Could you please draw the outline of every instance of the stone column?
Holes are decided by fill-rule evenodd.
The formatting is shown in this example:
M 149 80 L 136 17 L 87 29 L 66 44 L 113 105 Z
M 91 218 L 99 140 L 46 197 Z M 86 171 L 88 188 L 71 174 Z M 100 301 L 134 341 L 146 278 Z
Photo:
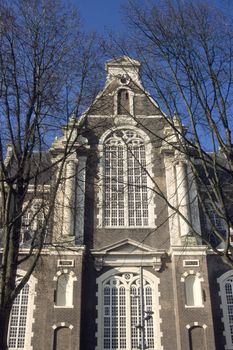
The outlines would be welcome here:
M 66 176 L 65 183 L 64 199 L 63 218 L 63 225 L 62 236 L 73 236 L 74 234 L 74 225 L 75 203 L 75 198 L 76 176 L 76 171 L 78 160 L 76 159 L 69 158 L 67 159 L 65 175 Z
M 172 207 L 176 208 L 177 204 L 176 195 L 177 190 L 176 189 L 176 178 L 175 167 L 173 161 L 173 156 L 165 155 L 164 159 L 166 182 L 167 198 Z M 176 246 L 181 244 L 180 236 L 179 231 L 179 218 L 177 213 L 168 205 L 168 213 L 169 221 L 168 219 L 169 225 L 170 239 L 171 245 L 175 245 Z
M 76 195 L 75 226 L 75 231 L 76 243 L 81 244 L 83 244 L 84 228 L 84 222 L 85 196 L 86 174 L 86 163 L 87 157 L 82 155 L 79 159 L 77 171 Z
M 176 189 L 177 207 L 179 211 L 183 216 L 185 218 L 189 221 L 190 219 L 189 197 L 188 179 L 187 176 L 187 166 L 184 160 L 180 160 L 176 163 L 175 167 L 176 177 Z M 190 228 L 187 222 L 179 215 L 179 228 L 180 236 L 185 236 L 189 234 Z

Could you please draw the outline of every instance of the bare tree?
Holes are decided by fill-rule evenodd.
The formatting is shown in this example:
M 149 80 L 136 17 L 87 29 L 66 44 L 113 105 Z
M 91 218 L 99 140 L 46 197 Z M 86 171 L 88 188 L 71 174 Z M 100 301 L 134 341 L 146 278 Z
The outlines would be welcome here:
M 0 119 L 1 123 L 0 134 L 0 178 L 1 228 L 2 252 L 0 272 L 0 349 L 7 349 L 7 338 L 9 319 L 12 303 L 19 292 L 28 281 L 35 268 L 44 244 L 51 242 L 48 232 L 58 188 L 60 191 L 64 178 L 64 165 L 77 149 L 79 130 L 75 118 L 70 118 L 71 114 L 76 117 L 92 99 L 97 88 L 94 77 L 97 71 L 100 51 L 96 50 L 97 40 L 95 35 L 86 35 L 80 29 L 80 20 L 76 10 L 57 1 L 49 0 L 19 0 L 1 2 L 0 11 Z M 70 125 L 64 129 L 62 149 L 56 148 L 56 141 L 50 150 L 51 138 L 55 133 L 60 134 L 61 124 Z M 27 272 L 20 282 L 16 284 L 17 270 L 24 261 L 28 262 Z M 20 248 L 26 245 L 27 249 L 20 255 Z
M 167 126 L 167 132 L 162 138 L 163 149 L 183 157 L 188 166 L 188 173 L 183 175 L 182 182 L 189 176 L 198 188 L 197 194 L 200 210 L 204 219 L 202 223 L 203 229 L 201 239 L 212 249 L 221 256 L 226 263 L 232 266 L 233 262 L 231 239 L 231 234 L 233 226 L 233 201 L 232 182 L 233 178 L 232 137 L 232 83 L 233 35 L 232 18 L 212 6 L 205 1 L 198 2 L 172 1 L 154 1 L 146 3 L 129 1 L 125 11 L 129 29 L 128 45 L 120 46 L 124 53 L 129 53 L 139 58 L 143 65 L 142 75 L 148 90 L 159 105 Z M 174 212 L 178 213 L 190 228 L 190 233 L 200 240 L 200 234 L 183 210 L 183 198 L 178 206 L 155 184 L 156 191 L 167 203 Z M 184 193 L 179 195 L 185 197 Z

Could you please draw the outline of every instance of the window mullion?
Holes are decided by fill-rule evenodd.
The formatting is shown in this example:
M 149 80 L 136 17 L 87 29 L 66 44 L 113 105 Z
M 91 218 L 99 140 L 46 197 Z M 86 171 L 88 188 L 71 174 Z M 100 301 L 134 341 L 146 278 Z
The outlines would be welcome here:
M 19 294 L 19 298 L 18 313 L 17 327 L 16 334 L 16 348 L 18 348 L 19 336 L 20 326 L 19 328 L 20 324 L 21 314 L 22 298 L 22 293 L 23 291 L 22 288 Z
M 129 226 L 129 218 L 128 195 L 128 190 L 129 192 L 128 185 L 128 160 L 127 147 L 126 145 L 123 149 L 123 156 L 124 162 L 123 160 L 124 174 L 124 195 L 125 219 L 125 226 Z
M 131 349 L 131 313 L 130 306 L 131 308 L 130 301 L 130 288 L 128 285 L 125 290 L 125 299 L 126 305 L 125 303 L 126 311 L 126 349 Z

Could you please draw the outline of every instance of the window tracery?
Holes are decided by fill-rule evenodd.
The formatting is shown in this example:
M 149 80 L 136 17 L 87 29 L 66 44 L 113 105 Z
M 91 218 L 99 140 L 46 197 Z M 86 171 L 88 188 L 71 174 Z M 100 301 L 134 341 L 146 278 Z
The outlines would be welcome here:
M 127 349 L 135 350 L 139 348 L 141 341 L 141 332 L 140 327 L 141 315 L 140 292 L 140 279 L 139 274 L 128 270 L 124 272 L 119 272 L 106 278 L 102 281 L 99 281 L 98 308 L 98 349 L 111 350 L 116 349 L 120 350 Z M 154 283 L 144 275 L 143 279 L 144 293 L 144 299 L 145 315 L 149 312 L 154 315 L 145 321 L 145 340 L 147 349 L 161 349 L 159 340 L 160 334 L 159 329 L 158 308 L 158 283 Z
M 146 156 L 146 147 L 145 142 L 141 136 L 134 130 L 121 129 L 111 133 L 104 143 L 104 226 L 149 226 L 148 196 L 148 188 Z

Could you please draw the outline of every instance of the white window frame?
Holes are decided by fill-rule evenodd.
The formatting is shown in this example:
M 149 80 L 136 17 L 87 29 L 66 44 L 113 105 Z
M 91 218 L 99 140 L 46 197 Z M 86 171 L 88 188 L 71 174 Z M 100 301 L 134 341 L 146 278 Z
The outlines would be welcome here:
M 103 334 L 104 328 L 103 320 L 104 316 L 103 309 L 103 299 L 104 295 L 103 291 L 105 283 L 109 278 L 120 275 L 126 273 L 140 275 L 140 269 L 135 267 L 118 267 L 110 270 L 100 276 L 97 280 L 98 290 L 97 295 L 98 303 L 97 308 L 97 312 L 98 316 L 96 320 L 97 326 L 97 343 L 96 350 L 104 350 L 103 342 L 104 338 Z M 152 314 L 153 320 L 154 342 L 154 350 L 162 350 L 161 339 L 162 333 L 160 330 L 160 325 L 162 321 L 160 317 L 160 311 L 161 307 L 159 301 L 160 294 L 158 290 L 159 282 L 159 278 L 151 273 L 144 269 L 143 272 L 143 278 L 149 283 L 152 290 L 152 299 L 153 303 L 152 306 L 153 316 Z M 126 349 L 131 349 L 131 339 L 130 335 L 131 331 L 131 327 L 128 327 L 126 337 Z M 126 325 L 131 326 L 131 321 L 130 312 L 129 308 L 126 308 Z M 129 299 L 130 297 L 130 284 L 125 283 L 125 289 L 127 294 L 128 300 L 126 305 L 130 305 Z
M 32 328 L 32 326 L 35 320 L 34 321 L 33 315 L 34 309 L 35 311 L 34 299 L 36 295 L 35 288 L 37 281 L 37 279 L 31 275 L 29 280 L 27 283 L 29 287 L 28 299 L 27 310 L 26 327 L 24 347 L 20 349 L 25 350 L 32 350 L 33 348 L 31 344 L 31 339 L 33 335 Z M 20 281 L 24 276 L 26 272 L 22 270 L 18 270 L 17 273 L 17 278 L 16 283 Z M 10 315 L 8 334 L 8 342 L 9 340 L 9 335 L 10 329 L 11 317 Z M 8 350 L 16 350 L 20 348 L 16 347 L 9 347 Z
M 149 136 L 143 131 L 132 125 L 122 125 L 124 126 L 115 127 L 105 132 L 100 139 L 99 144 L 100 163 L 99 168 L 99 172 L 101 180 L 101 184 L 97 195 L 98 201 L 97 199 L 99 212 L 97 216 L 98 222 L 98 227 L 112 228 L 139 228 L 155 228 L 155 222 L 156 216 L 154 212 L 155 207 L 154 194 L 154 184 L 152 180 L 154 175 L 152 171 L 152 145 Z M 124 225 L 120 226 L 110 226 L 112 225 L 105 226 L 104 223 L 104 184 L 105 176 L 104 161 L 105 163 L 104 154 L 104 144 L 109 135 L 114 132 L 119 130 L 119 131 L 123 130 L 136 132 L 144 141 L 145 148 L 146 164 L 146 169 L 149 176 L 147 177 L 148 199 L 148 226 L 143 226 L 129 225 L 127 218 L 127 213 Z M 128 203 L 126 203 L 125 212 L 128 212 Z
M 233 320 L 230 325 L 229 321 L 228 306 L 228 305 L 226 293 L 225 289 L 226 283 L 229 283 L 229 279 L 232 279 L 232 299 L 233 297 L 233 270 L 230 270 L 218 278 L 217 281 L 219 285 L 220 290 L 219 294 L 221 298 L 221 307 L 223 315 L 222 321 L 224 325 L 224 335 L 226 340 L 225 349 L 229 350 L 233 350 Z M 232 327 L 232 333 L 231 330 L 231 325 Z M 231 305 L 233 306 L 233 301 Z

